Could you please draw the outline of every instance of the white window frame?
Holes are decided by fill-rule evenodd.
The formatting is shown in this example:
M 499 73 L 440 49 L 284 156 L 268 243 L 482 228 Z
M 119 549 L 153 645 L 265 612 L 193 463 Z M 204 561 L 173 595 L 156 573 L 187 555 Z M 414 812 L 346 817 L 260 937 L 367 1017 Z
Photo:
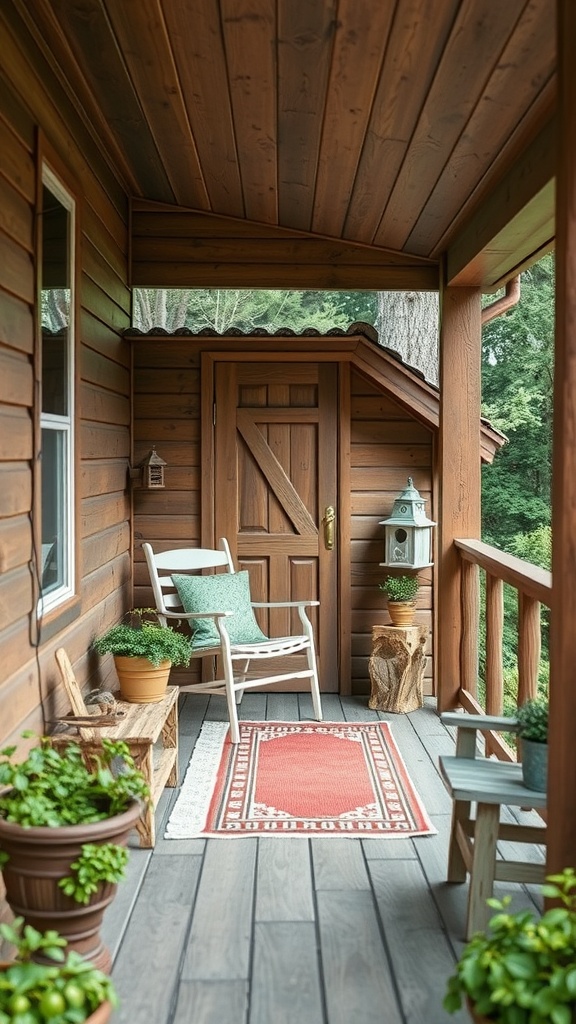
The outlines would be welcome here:
M 68 256 L 70 299 L 66 352 L 67 415 L 47 414 L 40 409 L 40 438 L 43 431 L 51 430 L 60 432 L 64 437 L 63 450 L 64 472 L 62 510 L 63 523 L 58 523 L 58 558 L 62 557 L 63 571 L 63 582 L 55 589 L 43 594 L 41 590 L 38 605 L 38 617 L 45 616 L 74 596 L 76 579 L 75 464 L 75 337 L 76 333 L 75 312 L 75 259 L 76 201 L 49 166 L 42 164 L 42 183 L 54 196 L 68 212 Z M 38 313 L 41 322 L 42 312 L 39 308 Z M 44 472 L 41 460 L 40 473 Z M 40 289 L 44 285 L 40 279 Z

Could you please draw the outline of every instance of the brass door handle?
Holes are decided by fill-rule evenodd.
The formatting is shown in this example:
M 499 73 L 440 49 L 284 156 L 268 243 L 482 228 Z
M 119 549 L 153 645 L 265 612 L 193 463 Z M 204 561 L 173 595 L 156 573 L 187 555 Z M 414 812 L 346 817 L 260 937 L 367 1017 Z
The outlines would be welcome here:
M 332 550 L 334 546 L 334 535 L 336 514 L 333 506 L 326 506 L 324 512 L 324 516 L 322 521 L 324 526 L 324 542 L 327 550 Z

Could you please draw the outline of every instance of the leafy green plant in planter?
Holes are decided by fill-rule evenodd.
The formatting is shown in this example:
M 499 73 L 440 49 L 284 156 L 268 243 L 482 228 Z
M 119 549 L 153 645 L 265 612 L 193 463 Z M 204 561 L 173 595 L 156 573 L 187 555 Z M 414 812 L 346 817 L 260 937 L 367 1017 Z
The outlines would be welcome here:
M 531 910 L 510 914 L 507 909 L 511 898 L 487 900 L 497 912 L 491 920 L 487 931 L 479 933 L 467 944 L 458 961 L 455 974 L 449 979 L 443 1006 L 450 1013 L 456 1012 L 466 999 L 477 1020 L 502 1024 L 572 1024 L 576 1019 L 576 877 L 574 869 L 570 868 L 557 875 L 550 875 L 542 889 L 543 894 L 560 902 L 537 919 Z
M 86 757 L 78 744 L 71 741 L 57 749 L 45 738 L 20 762 L 15 760 L 16 747 L 6 747 L 0 754 L 0 788 L 8 787 L 0 797 L 0 861 L 6 889 L 6 898 L 15 915 L 22 915 L 28 924 L 43 929 L 47 926 L 59 931 L 80 954 L 94 961 L 97 967 L 107 970 L 110 960 L 108 951 L 100 940 L 99 931 L 104 911 L 115 895 L 117 882 L 124 876 L 127 854 L 125 848 L 129 834 L 140 816 L 143 802 L 149 799 L 149 790 L 142 773 L 136 766 L 126 742 L 103 739 L 101 752 Z
M 419 580 L 417 575 L 404 574 L 396 576 L 391 575 L 385 578 L 379 585 L 379 589 L 386 594 L 388 602 L 388 609 L 393 625 L 403 626 L 412 624 L 415 598 L 419 590 Z M 398 608 L 398 604 L 405 607 Z
M 64 950 L 67 941 L 55 931 L 40 932 L 25 923 L 22 918 L 16 918 L 13 923 L 0 925 L 0 936 L 16 948 L 16 960 L 0 964 L 0 1024 L 41 1024 L 49 1019 L 55 1024 L 81 1024 L 85 1021 L 104 1024 L 117 1000 L 115 988 L 109 977 L 72 951 L 66 956 Z M 39 964 L 32 958 L 41 952 L 49 963 Z
M 166 690 L 170 668 L 174 666 L 188 666 L 191 658 L 190 640 L 185 634 L 177 632 L 173 627 L 161 624 L 154 609 L 132 609 L 126 616 L 130 621 L 120 623 L 112 627 L 92 643 L 93 649 L 100 654 L 112 653 L 120 683 L 121 696 L 128 701 L 138 703 L 149 703 L 161 700 Z
M 548 722 L 548 702 L 546 698 L 539 697 L 527 701 L 517 709 L 515 716 L 519 724 L 518 734 L 521 741 L 521 750 L 523 781 L 528 788 L 535 790 L 545 791 L 547 787 Z

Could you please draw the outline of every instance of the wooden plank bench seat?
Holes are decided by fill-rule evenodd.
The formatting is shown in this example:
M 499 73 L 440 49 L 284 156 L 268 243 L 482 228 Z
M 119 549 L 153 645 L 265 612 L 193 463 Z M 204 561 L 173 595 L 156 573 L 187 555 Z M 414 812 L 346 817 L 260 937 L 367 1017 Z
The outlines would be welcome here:
M 161 701 L 148 704 L 138 704 L 117 700 L 116 709 L 125 715 L 114 725 L 96 729 L 86 726 L 78 726 L 78 741 L 87 755 L 98 752 L 102 738 L 123 740 L 129 747 L 136 764 L 141 770 L 150 788 L 151 796 L 150 804 L 146 807 L 137 825 L 141 847 L 153 847 L 155 843 L 155 818 L 154 811 L 164 787 L 177 787 L 178 780 L 178 687 L 170 687 Z M 60 648 L 55 652 L 62 679 L 75 714 L 85 716 L 89 715 L 65 648 Z M 56 734 L 50 740 L 57 746 L 66 744 L 72 738 L 68 735 Z
M 465 938 L 470 939 L 475 932 L 484 929 L 492 913 L 485 901 L 492 896 L 494 881 L 542 883 L 545 876 L 545 865 L 536 861 L 504 860 L 498 856 L 497 844 L 499 840 L 546 845 L 546 826 L 515 824 L 500 821 L 500 807 L 504 806 L 545 810 L 547 794 L 529 789 L 523 784 L 521 764 L 478 756 L 477 731 L 494 731 L 517 732 L 518 726 L 513 718 L 454 713 L 441 714 L 443 724 L 457 728 L 456 755 L 442 755 L 439 759 L 440 774 L 453 801 L 453 810 L 449 849 L 447 878 L 449 882 L 463 882 L 470 876 Z

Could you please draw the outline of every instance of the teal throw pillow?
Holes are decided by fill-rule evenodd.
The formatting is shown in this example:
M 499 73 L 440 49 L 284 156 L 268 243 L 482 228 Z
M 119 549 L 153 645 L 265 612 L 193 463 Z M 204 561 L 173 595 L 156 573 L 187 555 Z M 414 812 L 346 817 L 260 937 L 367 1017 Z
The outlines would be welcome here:
M 216 611 L 230 611 L 235 613 L 226 619 L 226 626 L 232 644 L 250 644 L 263 642 L 268 639 L 258 626 L 251 604 L 248 571 L 244 570 L 234 573 L 222 573 L 206 576 L 196 576 L 172 574 L 172 579 L 186 613 Z M 220 645 L 220 637 L 214 619 L 191 619 L 193 632 L 192 643 L 194 647 L 215 646 Z

